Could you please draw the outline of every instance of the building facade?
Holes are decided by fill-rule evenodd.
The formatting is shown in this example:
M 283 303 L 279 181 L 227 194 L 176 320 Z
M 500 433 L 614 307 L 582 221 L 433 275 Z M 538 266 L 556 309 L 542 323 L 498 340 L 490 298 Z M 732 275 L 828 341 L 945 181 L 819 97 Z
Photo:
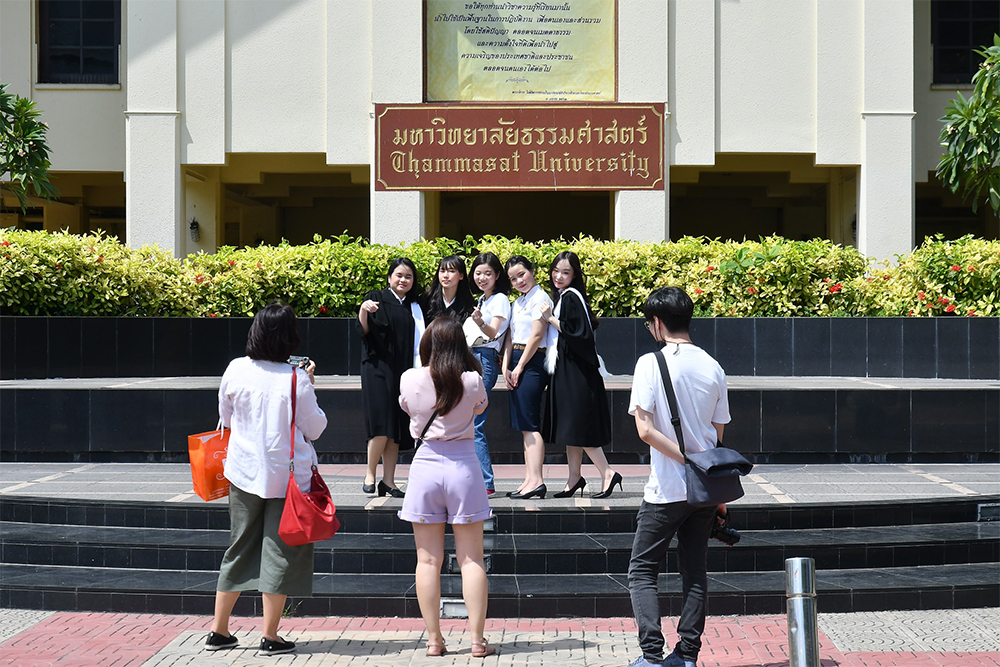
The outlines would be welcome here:
M 343 232 L 393 244 L 422 237 L 498 234 L 540 239 L 584 233 L 603 238 L 662 240 L 688 235 L 733 238 L 778 234 L 794 239 L 821 237 L 856 246 L 867 255 L 886 259 L 912 249 L 927 234 L 999 236 L 997 219 L 983 206 L 978 214 L 935 182 L 933 173 L 940 155 L 938 117 L 977 67 L 971 50 L 1000 30 L 1000 2 L 985 0 L 572 0 L 551 3 L 454 1 L 455 12 L 575 11 L 572 5 L 596 6 L 614 19 L 614 72 L 613 103 L 663 103 L 663 189 L 562 191 L 378 190 L 375 177 L 375 105 L 427 104 L 428 35 L 443 0 L 8 0 L 0 3 L 0 79 L 12 92 L 35 100 L 49 125 L 53 180 L 62 193 L 58 202 L 41 202 L 24 215 L 7 201 L 2 225 L 84 232 L 100 228 L 120 236 L 134 247 L 153 242 L 180 255 L 230 245 L 306 241 Z

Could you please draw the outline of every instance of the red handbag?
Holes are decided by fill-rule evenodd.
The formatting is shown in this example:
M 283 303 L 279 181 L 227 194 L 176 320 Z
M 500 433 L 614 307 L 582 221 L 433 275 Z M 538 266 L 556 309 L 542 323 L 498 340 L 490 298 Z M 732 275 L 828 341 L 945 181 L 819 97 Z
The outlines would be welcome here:
M 329 489 L 318 472 L 317 467 L 312 464 L 311 490 L 304 494 L 299 488 L 294 477 L 294 439 L 297 377 L 293 366 L 291 399 L 292 406 L 290 471 L 284 508 L 279 525 L 279 537 L 291 547 L 329 539 L 334 536 L 340 526 Z

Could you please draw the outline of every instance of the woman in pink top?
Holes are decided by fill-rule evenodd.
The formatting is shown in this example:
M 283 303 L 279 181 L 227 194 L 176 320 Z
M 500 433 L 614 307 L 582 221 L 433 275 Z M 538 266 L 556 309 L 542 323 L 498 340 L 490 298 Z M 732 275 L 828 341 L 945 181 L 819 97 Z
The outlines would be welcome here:
M 487 605 L 487 581 L 483 557 L 483 521 L 492 516 L 474 442 L 474 417 L 486 409 L 487 397 L 477 361 L 468 348 L 461 323 L 452 318 L 437 318 L 426 330 L 418 347 L 423 368 L 406 370 L 400 380 L 400 407 L 410 415 L 410 432 L 419 444 L 410 469 L 407 491 L 399 517 L 412 523 L 417 551 L 416 588 L 419 606 L 428 631 L 427 656 L 441 656 L 447 653 L 440 627 L 440 574 L 444 557 L 445 522 L 453 524 L 457 558 L 461 568 L 464 600 L 467 608 L 474 657 L 484 657 L 496 653 L 483 636 Z

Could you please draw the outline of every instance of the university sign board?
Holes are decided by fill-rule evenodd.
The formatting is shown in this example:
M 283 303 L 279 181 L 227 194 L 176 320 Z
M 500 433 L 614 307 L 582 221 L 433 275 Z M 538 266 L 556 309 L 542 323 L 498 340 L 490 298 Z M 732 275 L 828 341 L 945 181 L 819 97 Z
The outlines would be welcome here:
M 379 191 L 398 190 L 550 190 L 664 190 L 664 103 L 650 103 L 499 105 L 447 104 L 376 105 L 375 189 Z

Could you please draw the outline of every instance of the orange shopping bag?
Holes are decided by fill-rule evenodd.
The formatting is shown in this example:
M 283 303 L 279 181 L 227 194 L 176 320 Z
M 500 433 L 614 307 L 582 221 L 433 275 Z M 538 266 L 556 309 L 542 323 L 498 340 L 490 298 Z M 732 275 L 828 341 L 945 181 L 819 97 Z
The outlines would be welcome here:
M 204 500 L 208 501 L 228 496 L 230 483 L 224 476 L 223 471 L 231 431 L 220 426 L 218 430 L 188 436 L 189 453 L 194 491 Z

